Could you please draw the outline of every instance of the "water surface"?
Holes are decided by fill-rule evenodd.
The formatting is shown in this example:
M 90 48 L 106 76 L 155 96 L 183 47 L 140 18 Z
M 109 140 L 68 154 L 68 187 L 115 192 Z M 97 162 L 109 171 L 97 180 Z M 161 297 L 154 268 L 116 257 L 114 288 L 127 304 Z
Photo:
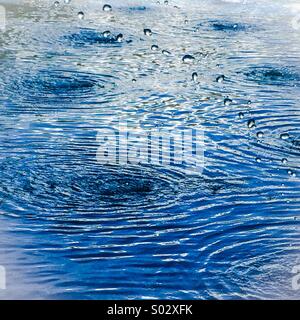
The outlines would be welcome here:
M 154 1 L 111 1 L 113 12 L 103 12 L 101 1 L 71 1 L 70 5 L 60 1 L 58 8 L 50 1 L 33 1 L 7 7 L 7 30 L 0 34 L 0 264 L 7 268 L 8 290 L 0 292 L 0 298 L 119 299 L 169 298 L 188 299 L 250 299 L 299 298 L 299 291 L 292 290 L 292 267 L 299 264 L 300 156 L 300 55 L 299 30 L 293 29 L 290 23 L 294 13 L 286 6 L 294 1 L 249 1 L 243 4 L 215 1 L 169 1 L 168 5 Z M 202 173 L 190 176 L 169 167 L 150 165 L 103 165 L 97 161 L 97 130 L 110 125 L 117 119 L 127 120 L 135 129 L 199 127 L 205 131 L 205 165 Z M 195 58 L 188 63 L 181 60 L 187 54 Z M 80 11 L 84 12 L 84 19 L 77 18 Z

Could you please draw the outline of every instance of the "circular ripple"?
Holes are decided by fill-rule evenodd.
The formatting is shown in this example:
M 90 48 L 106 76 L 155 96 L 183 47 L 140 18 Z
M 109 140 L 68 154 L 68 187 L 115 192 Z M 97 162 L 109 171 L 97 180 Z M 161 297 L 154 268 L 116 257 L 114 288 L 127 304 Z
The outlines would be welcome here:
M 244 72 L 245 77 L 246 75 L 247 80 L 255 82 L 261 85 L 289 86 L 300 86 L 300 74 L 291 68 L 287 67 L 277 66 L 265 65 L 267 66 L 253 66 L 248 70 Z
M 40 106 L 41 107 L 46 104 L 70 103 L 79 102 L 85 102 L 89 99 L 95 99 L 109 94 L 115 87 L 115 80 L 113 76 L 80 72 L 67 70 L 39 70 L 35 72 L 25 72 L 9 80 L 5 88 L 8 92 L 8 96 L 14 99 L 13 104 L 17 101 L 20 103 L 27 103 Z
M 230 32 L 240 32 L 247 31 L 253 29 L 253 26 L 250 25 L 245 23 L 239 23 L 230 21 L 216 20 L 209 20 L 211 21 L 206 21 L 199 24 L 198 27 L 203 27 L 206 29 L 214 31 Z
M 123 42 L 122 41 L 118 41 L 118 35 L 120 34 L 114 34 L 110 33 L 106 35 L 102 32 L 98 32 L 97 30 L 88 28 L 82 28 L 77 32 L 68 34 L 63 37 L 68 43 L 74 47 L 76 47 L 80 48 L 85 46 L 96 45 L 108 45 L 121 46 Z

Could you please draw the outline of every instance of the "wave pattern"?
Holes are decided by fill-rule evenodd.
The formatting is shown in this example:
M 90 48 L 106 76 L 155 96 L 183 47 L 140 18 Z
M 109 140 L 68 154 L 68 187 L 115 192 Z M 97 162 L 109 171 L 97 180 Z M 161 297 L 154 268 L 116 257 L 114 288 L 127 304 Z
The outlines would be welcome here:
M 96 2 L 85 4 L 84 19 L 78 19 L 77 12 L 84 9 L 75 2 L 50 7 L 42 1 L 34 1 L 31 6 L 21 5 L 17 13 L 12 13 L 7 31 L 0 34 L 2 49 L 0 56 L 0 209 L 1 227 L 0 264 L 22 277 L 9 280 L 9 289 L 0 296 L 21 298 L 142 299 L 228 299 L 299 298 L 299 291 L 292 290 L 291 273 L 293 266 L 299 265 L 300 156 L 299 67 L 299 33 L 285 23 L 290 17 L 286 10 L 265 10 L 245 15 L 243 11 L 252 12 L 251 3 L 219 5 L 210 1 L 170 4 L 144 3 L 134 6 L 130 3 L 112 4 L 113 12 L 103 12 Z M 118 120 L 126 121 L 135 130 L 203 128 L 205 143 L 205 159 L 203 173 L 191 176 L 164 164 L 102 164 L 97 161 L 98 140 L 97 133 L 100 128 L 112 126 Z M 184 61 L 186 54 L 194 57 Z

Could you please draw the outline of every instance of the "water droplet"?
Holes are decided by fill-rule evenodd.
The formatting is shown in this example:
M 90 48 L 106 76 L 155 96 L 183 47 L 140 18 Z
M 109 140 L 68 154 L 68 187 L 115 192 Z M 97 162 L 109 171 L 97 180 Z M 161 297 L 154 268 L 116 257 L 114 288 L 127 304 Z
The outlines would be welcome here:
M 242 119 L 244 118 L 244 113 L 242 112 L 239 113 L 239 118 Z
M 195 58 L 193 56 L 189 55 L 185 55 L 182 59 L 183 62 L 186 63 L 190 63 L 194 62 Z
M 111 5 L 107 4 L 106 3 L 103 7 L 103 11 L 108 12 L 112 11 L 112 9 Z
M 294 177 L 296 177 L 296 173 L 291 170 L 288 170 L 288 175 Z
M 251 105 L 252 102 L 250 101 L 252 100 L 248 100 L 247 103 L 249 105 Z
M 260 157 L 256 157 L 256 162 L 260 163 L 262 161 Z
M 285 164 L 289 161 L 285 158 L 284 158 L 281 160 L 282 164 Z
M 136 83 L 137 80 L 136 79 L 132 79 L 132 83 Z
M 55 7 L 58 7 L 60 5 L 59 1 L 55 1 L 54 4 Z
M 229 106 L 232 102 L 232 100 L 231 99 L 227 97 L 227 98 L 224 99 L 224 104 L 225 106 Z
M 147 36 L 152 36 L 152 32 L 151 29 L 144 29 L 144 34 Z
M 259 131 L 259 133 L 258 131 L 256 135 L 258 136 L 256 137 L 260 139 L 263 138 L 264 134 L 262 131 Z
M 159 49 L 158 45 L 152 45 L 151 48 L 152 51 L 157 51 Z
M 84 14 L 81 10 L 79 13 L 78 11 L 78 18 L 82 20 L 83 18 L 84 20 Z
M 167 56 L 170 56 L 172 54 L 170 52 L 166 50 L 162 50 L 162 53 Z
M 184 22 L 184 24 L 188 24 L 188 20 L 186 19 Z
M 112 33 L 108 30 L 103 32 L 103 36 L 106 38 L 110 36 L 111 34 Z
M 288 133 L 284 133 L 280 135 L 280 137 L 282 140 L 286 140 L 290 138 L 288 137 L 290 137 Z
M 169 0 L 165 0 L 164 3 L 166 5 L 168 5 L 169 2 L 167 1 Z
M 118 34 L 116 38 L 117 42 L 122 42 L 123 38 L 123 34 Z
M 250 119 L 249 121 L 248 119 L 247 125 L 249 129 L 251 129 L 257 126 L 256 125 L 256 124 L 254 119 Z
M 197 82 L 198 76 L 197 72 L 194 72 L 192 75 L 192 80 L 195 82 Z
M 225 76 L 224 75 L 220 75 L 216 78 L 216 82 L 221 83 L 225 80 Z

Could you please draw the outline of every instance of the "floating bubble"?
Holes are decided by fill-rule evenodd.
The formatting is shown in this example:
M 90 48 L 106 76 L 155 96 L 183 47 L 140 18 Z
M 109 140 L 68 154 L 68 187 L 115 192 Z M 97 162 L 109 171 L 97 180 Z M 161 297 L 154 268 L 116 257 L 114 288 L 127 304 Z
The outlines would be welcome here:
M 144 29 L 144 34 L 147 36 L 152 36 L 152 32 L 151 29 Z
M 82 20 L 83 18 L 84 20 L 84 14 L 81 10 L 79 13 L 78 11 L 78 18 Z
M 55 1 L 54 4 L 55 7 L 58 7 L 60 5 L 59 1 Z
M 251 129 L 257 126 L 256 125 L 256 124 L 254 119 L 250 119 L 249 121 L 248 119 L 247 125 L 249 129 Z
M 195 82 L 197 82 L 198 76 L 197 72 L 194 72 L 192 75 L 192 80 Z
M 288 175 L 292 177 L 296 177 L 296 173 L 294 171 L 290 170 L 288 170 Z
M 64 0 L 65 4 L 70 4 L 71 0 Z
M 243 112 L 239 112 L 239 118 L 242 119 L 244 118 L 244 113 Z
M 221 83 L 225 80 L 225 76 L 224 75 L 220 75 L 216 78 L 216 82 Z
M 116 38 L 117 42 L 122 42 L 123 38 L 123 34 L 118 34 Z
M 288 161 L 287 158 L 283 158 L 281 161 L 282 164 L 287 164 Z
M 103 36 L 106 38 L 110 36 L 111 34 L 112 33 L 108 30 L 103 32 Z
M 231 105 L 231 104 L 233 101 L 229 98 L 228 97 L 224 99 L 224 105 L 227 106 Z
M 256 162 L 259 163 L 262 161 L 260 157 L 256 157 Z
M 108 12 L 112 11 L 112 9 L 111 5 L 107 4 L 106 3 L 103 7 L 103 11 Z
M 280 139 L 285 140 L 289 139 L 290 135 L 287 133 L 283 133 L 280 135 Z
M 152 45 L 151 48 L 152 51 L 157 51 L 159 49 L 158 45 Z
M 183 62 L 186 63 L 190 63 L 194 62 L 195 58 L 191 55 L 185 55 L 182 59 Z
M 260 132 L 257 132 L 256 136 L 257 134 L 257 138 L 261 138 L 259 139 L 263 138 L 264 134 L 262 131 L 258 131 Z
M 171 54 L 172 53 L 167 50 L 162 50 L 162 54 L 167 55 L 165 56 L 170 56 Z

